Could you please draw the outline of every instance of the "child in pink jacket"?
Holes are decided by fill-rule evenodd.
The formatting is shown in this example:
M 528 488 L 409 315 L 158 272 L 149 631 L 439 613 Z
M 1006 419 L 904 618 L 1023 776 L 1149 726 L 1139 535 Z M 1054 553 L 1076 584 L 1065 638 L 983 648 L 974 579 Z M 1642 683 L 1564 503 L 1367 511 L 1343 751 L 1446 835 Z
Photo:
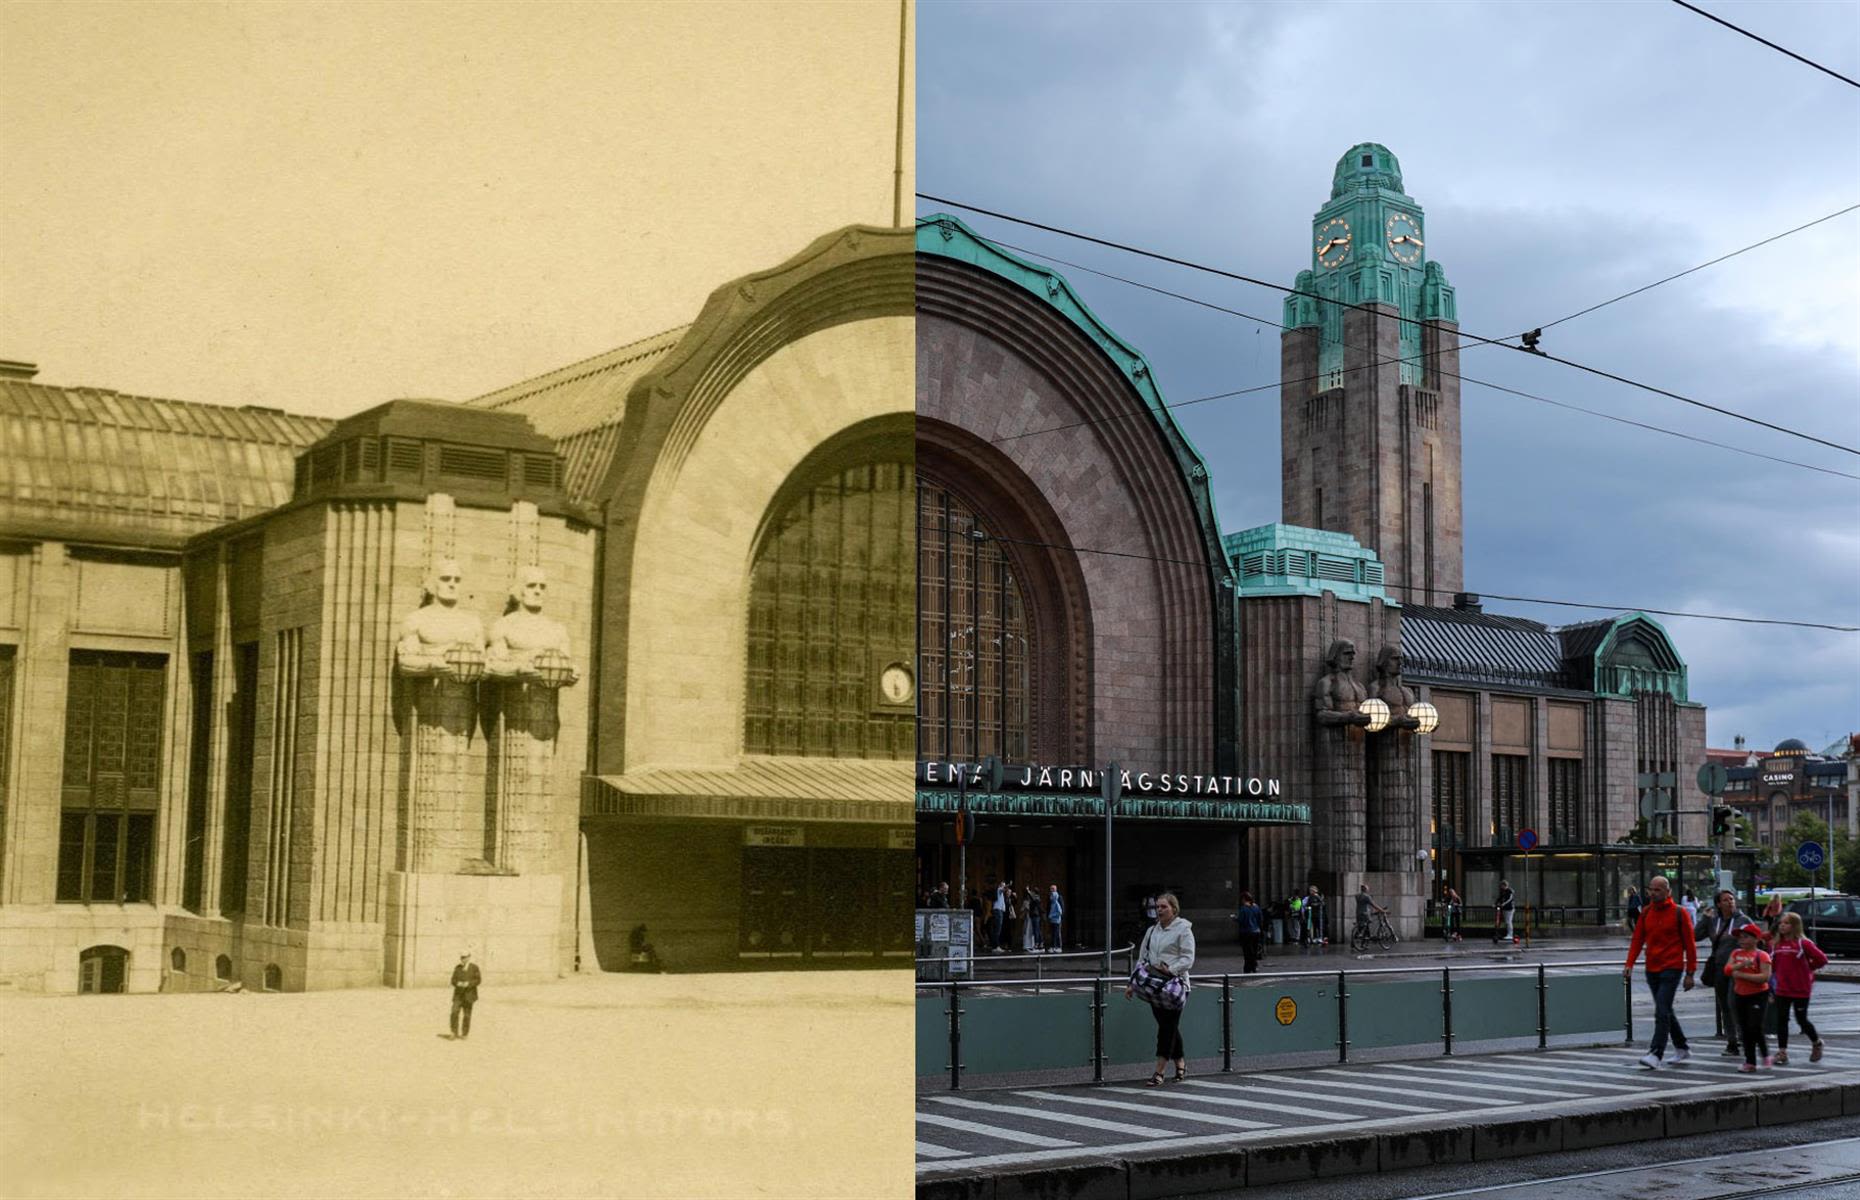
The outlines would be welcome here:
M 1773 975 L 1772 987 L 1779 1006 L 1778 1051 L 1774 1060 L 1778 1064 L 1787 1062 L 1789 1015 L 1791 1008 L 1803 1033 L 1811 1039 L 1810 1062 L 1819 1061 L 1823 1055 L 1823 1044 L 1814 1025 L 1808 1019 L 1807 1012 L 1814 983 L 1814 972 L 1827 964 L 1829 958 L 1815 943 L 1804 936 L 1802 917 L 1790 911 L 1781 915 L 1778 939 L 1772 951 Z

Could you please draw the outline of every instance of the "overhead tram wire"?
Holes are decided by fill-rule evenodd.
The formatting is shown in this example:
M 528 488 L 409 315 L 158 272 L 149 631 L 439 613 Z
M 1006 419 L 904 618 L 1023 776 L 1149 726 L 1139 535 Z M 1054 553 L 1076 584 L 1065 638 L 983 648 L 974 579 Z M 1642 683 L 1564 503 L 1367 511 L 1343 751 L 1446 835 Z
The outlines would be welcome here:
M 1749 31 L 1690 3 L 1685 0 L 1672 0 L 1679 6 L 1753 40 L 1801 63 L 1839 80 L 1853 87 L 1860 88 L 1859 82 Z
M 1471 590 L 1467 592 L 1485 599 L 1503 600 L 1512 602 L 1619 612 L 1638 612 L 1655 615 L 1745 624 L 1790 627 L 1860 634 L 1860 626 L 1855 626 L 1777 618 L 1746 617 L 1629 605 L 1607 604 L 1510 595 Z M 1010 544 L 1141 561 L 1204 568 L 1209 564 L 1203 561 L 1018 538 L 987 532 L 980 535 L 978 540 L 990 540 Z M 1405 592 L 1427 591 L 1423 587 L 1386 584 L 1379 585 L 1390 591 Z
M 1476 386 L 1634 427 L 1780 464 L 1860 482 L 1859 475 L 1781 457 L 1620 416 L 1441 369 L 1436 365 L 1434 369 L 1440 374 Z M 1046 254 L 1036 250 L 990 239 L 992 245 L 1059 265 L 1266 326 L 1285 330 L 1283 323 Z M 1322 373 L 1262 385 L 1226 391 L 1183 401 L 1162 403 L 1162 407 L 1171 411 L 1205 403 L 1279 389 L 1283 384 L 1309 382 L 1324 378 Z M 991 441 L 997 444 L 1042 434 L 1148 416 L 1144 410 L 1065 423 L 994 437 Z M 1384 366 L 1415 362 L 1438 356 L 1438 352 L 1383 360 Z M 1375 368 L 1369 365 L 1345 369 L 1345 375 Z
M 1859 203 L 1818 218 L 1674 274 L 1535 327 L 1536 332 L 1541 332 L 1718 264 L 1738 256 L 1860 209 Z
M 1201 263 L 1156 252 L 950 199 L 919 192 L 916 197 L 934 204 L 949 206 L 1181 267 L 1348 309 L 1362 310 L 1398 323 L 1425 326 L 1424 320 L 1374 310 L 1371 306 L 1343 301 Z M 1728 417 L 1858 456 L 1858 449 L 1597 368 L 1498 339 L 1456 330 L 1457 337 L 1547 360 Z

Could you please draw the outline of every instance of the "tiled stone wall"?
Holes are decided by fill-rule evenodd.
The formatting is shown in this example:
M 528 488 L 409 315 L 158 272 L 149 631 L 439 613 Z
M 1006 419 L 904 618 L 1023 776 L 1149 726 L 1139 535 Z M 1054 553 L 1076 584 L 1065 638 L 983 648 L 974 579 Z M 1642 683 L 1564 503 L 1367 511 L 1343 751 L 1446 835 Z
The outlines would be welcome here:
M 1162 770 L 1211 770 L 1214 763 L 1214 621 L 1205 559 L 1187 489 L 1139 397 L 1064 320 L 1031 300 L 1011 302 L 1021 341 L 1010 345 L 977 325 L 922 313 L 917 321 L 918 419 L 950 425 L 993 445 L 1051 506 L 1072 545 L 1107 552 L 1076 555 L 1090 602 L 1090 754 L 1093 759 Z
M 1281 431 L 1282 521 L 1349 534 L 1377 553 L 1385 568 L 1385 585 L 1400 602 L 1443 605 L 1463 586 L 1459 381 L 1456 326 L 1430 321 L 1422 341 L 1433 357 L 1426 361 L 1423 387 L 1438 392 L 1438 402 L 1426 411 L 1400 383 L 1401 325 L 1387 308 L 1376 306 L 1344 313 L 1344 388 L 1319 399 L 1317 331 L 1310 329 L 1287 330 L 1281 340 Z M 1431 490 L 1433 593 L 1423 591 L 1428 575 L 1427 496 Z M 1318 509 L 1318 490 L 1323 492 L 1321 521 Z
M 912 414 L 912 320 L 901 316 L 840 323 L 788 343 L 763 360 L 708 412 L 694 414 L 662 448 L 638 516 L 629 589 L 631 604 L 628 628 L 607 631 L 603 654 L 625 656 L 625 762 L 626 769 L 670 765 L 723 766 L 742 754 L 749 586 L 756 537 L 778 491 L 811 452 L 872 418 Z
M 1344 602 L 1328 591 L 1321 597 L 1251 597 L 1240 601 L 1243 675 L 1241 767 L 1248 774 L 1282 778 L 1286 800 L 1311 803 L 1313 820 L 1309 828 L 1261 828 L 1248 831 L 1244 886 L 1268 903 L 1315 882 L 1332 902 L 1325 911 L 1332 939 L 1346 935 L 1354 913 L 1337 902 L 1353 895 L 1368 866 L 1363 799 L 1326 794 L 1331 783 L 1320 769 L 1312 691 L 1325 670 L 1324 655 L 1333 640 L 1346 637 L 1357 645 L 1354 675 L 1373 694 L 1375 656 L 1382 645 L 1400 645 L 1400 610 L 1377 600 L 1365 603 Z M 1425 873 L 1418 862 L 1407 870 L 1376 873 L 1372 885 L 1377 901 L 1408 923 L 1397 927 L 1404 937 L 1420 935 L 1420 904 L 1425 898 Z M 1429 815 L 1418 792 L 1415 798 L 1416 844 L 1420 845 Z M 1415 738 L 1417 763 L 1428 762 L 1429 738 Z M 1365 746 L 1359 733 L 1350 741 L 1360 752 Z

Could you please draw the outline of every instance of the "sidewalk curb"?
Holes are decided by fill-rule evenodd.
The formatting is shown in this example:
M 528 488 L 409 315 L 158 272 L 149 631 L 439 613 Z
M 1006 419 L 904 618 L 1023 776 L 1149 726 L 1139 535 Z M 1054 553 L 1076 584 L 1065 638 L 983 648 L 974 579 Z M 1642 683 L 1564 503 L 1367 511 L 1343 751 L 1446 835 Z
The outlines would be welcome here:
M 1836 1081 L 1740 1093 L 1732 1092 L 1658 1100 L 1616 1109 L 1599 1100 L 1556 1115 L 1499 1117 L 1432 1128 L 1342 1134 L 1332 1138 L 1291 1137 L 1172 1153 L 1162 1149 L 984 1175 L 965 1174 L 960 1166 L 929 1167 L 919 1173 L 916 1194 L 919 1200 L 1157 1200 L 1167 1197 L 1430 1166 L 1493 1160 L 1847 1116 L 1860 1116 L 1860 1085 L 1853 1072 L 1843 1072 Z

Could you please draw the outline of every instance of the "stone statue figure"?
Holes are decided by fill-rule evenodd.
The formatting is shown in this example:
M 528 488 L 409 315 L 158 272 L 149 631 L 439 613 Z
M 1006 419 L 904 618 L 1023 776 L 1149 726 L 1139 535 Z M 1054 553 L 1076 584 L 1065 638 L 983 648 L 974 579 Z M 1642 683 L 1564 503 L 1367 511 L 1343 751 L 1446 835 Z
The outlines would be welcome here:
M 484 855 L 502 869 L 521 873 L 546 872 L 559 867 L 551 859 L 557 832 L 554 759 L 559 728 L 558 691 L 579 678 L 569 657 L 571 648 L 567 627 L 542 613 L 549 584 L 539 567 L 521 569 L 511 587 L 508 611 L 492 625 L 487 670 L 499 686 L 497 734 L 488 743 L 492 761 L 487 776 L 487 799 L 495 815 Z
M 1377 655 L 1375 694 L 1388 705 L 1390 712 L 1389 730 L 1411 731 L 1419 728 L 1419 721 L 1408 715 L 1408 709 L 1414 702 L 1414 695 L 1402 682 L 1403 654 L 1398 646 L 1385 645 Z
M 514 678 L 533 683 L 541 678 L 537 668 L 538 656 L 553 650 L 567 660 L 570 649 L 568 632 L 564 624 L 541 614 L 547 590 L 547 577 L 539 567 L 522 568 L 511 590 L 509 610 L 491 626 L 487 672 L 499 678 Z M 571 664 L 565 686 L 572 685 L 578 678 Z
M 1325 659 L 1326 673 L 1318 682 L 1314 699 L 1318 724 L 1329 727 L 1366 726 L 1370 718 L 1358 709 L 1367 696 L 1366 690 L 1352 673 L 1356 652 L 1354 643 L 1347 639 L 1337 639 L 1327 650 Z
M 482 802 L 482 762 L 472 754 L 471 743 L 477 712 L 476 678 L 482 669 L 485 641 L 481 618 L 458 605 L 463 575 L 456 560 L 437 561 L 424 585 L 428 600 L 403 620 L 395 654 L 414 718 L 403 739 L 405 793 L 406 869 L 417 872 L 458 870 L 463 862 L 480 856 L 486 816 Z
M 1371 739 L 1369 766 L 1368 857 L 1370 869 L 1384 871 L 1410 871 L 1418 868 L 1421 844 L 1420 805 L 1415 757 L 1418 753 L 1418 743 L 1411 735 L 1420 723 L 1408 713 L 1416 698 L 1401 680 L 1403 657 L 1399 646 L 1385 644 L 1377 655 L 1374 693 L 1388 705 L 1391 714 L 1387 728 Z
M 1346 638 L 1333 641 L 1325 654 L 1325 672 L 1313 687 L 1316 762 L 1312 838 L 1312 872 L 1333 887 L 1340 873 L 1362 871 L 1365 866 L 1365 816 L 1367 808 L 1364 733 L 1369 717 L 1359 709 L 1368 692 L 1353 673 L 1356 654 L 1355 644 Z
M 469 646 L 481 655 L 486 645 L 482 622 L 476 614 L 459 608 L 458 601 L 462 574 L 456 560 L 443 560 L 435 565 L 424 585 L 430 600 L 403 619 L 397 650 L 397 665 L 404 674 L 419 676 L 437 675 L 447 671 L 446 654 L 455 646 Z

